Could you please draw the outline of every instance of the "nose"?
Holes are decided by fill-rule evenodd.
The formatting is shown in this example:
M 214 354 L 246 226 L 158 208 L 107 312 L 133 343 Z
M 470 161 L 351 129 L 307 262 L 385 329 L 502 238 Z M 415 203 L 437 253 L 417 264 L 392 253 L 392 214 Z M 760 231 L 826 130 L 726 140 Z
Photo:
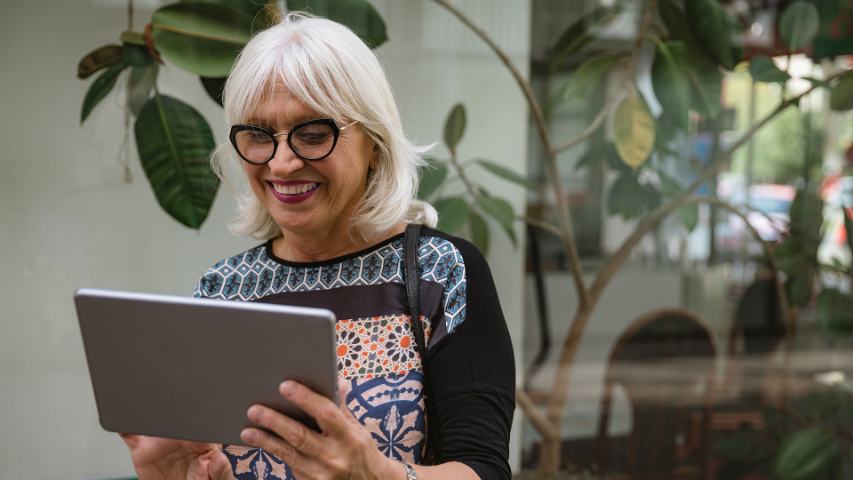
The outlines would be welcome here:
M 268 163 L 269 168 L 274 175 L 282 177 L 299 170 L 305 166 L 305 160 L 296 155 L 294 151 L 290 147 L 287 142 L 282 141 L 279 144 L 273 157 Z

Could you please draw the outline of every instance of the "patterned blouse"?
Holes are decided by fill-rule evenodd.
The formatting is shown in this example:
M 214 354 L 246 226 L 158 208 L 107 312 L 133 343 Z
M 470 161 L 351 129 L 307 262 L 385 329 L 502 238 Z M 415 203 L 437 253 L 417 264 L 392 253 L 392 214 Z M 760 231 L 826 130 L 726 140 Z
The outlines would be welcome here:
M 419 238 L 420 310 L 427 343 L 427 378 L 416 346 L 403 276 L 403 238 L 402 233 L 363 251 L 322 262 L 298 263 L 278 259 L 272 251 L 271 241 L 216 263 L 200 279 L 194 296 L 239 301 L 253 301 L 328 308 L 336 315 L 337 357 L 339 376 L 347 381 L 346 405 L 371 434 L 384 455 L 410 463 L 422 463 L 426 444 L 426 415 L 429 411 L 429 449 L 434 462 L 460 461 L 473 469 L 483 478 L 511 478 L 507 462 L 509 432 L 514 406 L 514 364 L 509 337 L 488 266 L 479 251 L 468 242 L 424 227 Z M 295 478 L 286 464 L 265 450 L 228 444 L 223 449 L 238 480 Z M 430 385 L 424 397 L 424 384 Z

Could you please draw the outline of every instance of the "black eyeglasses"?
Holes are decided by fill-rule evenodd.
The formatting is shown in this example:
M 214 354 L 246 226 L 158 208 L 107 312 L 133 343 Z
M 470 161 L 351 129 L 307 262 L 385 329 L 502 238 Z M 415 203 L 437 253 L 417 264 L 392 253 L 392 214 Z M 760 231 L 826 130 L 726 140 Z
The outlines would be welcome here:
M 277 136 L 286 135 L 288 145 L 299 158 L 310 161 L 320 160 L 331 154 L 335 147 L 341 132 L 357 122 L 354 121 L 342 127 L 338 127 L 333 119 L 315 119 L 295 125 L 290 131 L 274 132 L 261 126 L 242 124 L 232 125 L 229 137 L 231 142 L 237 152 L 243 160 L 256 165 L 262 165 L 268 163 L 275 156 L 279 143 Z

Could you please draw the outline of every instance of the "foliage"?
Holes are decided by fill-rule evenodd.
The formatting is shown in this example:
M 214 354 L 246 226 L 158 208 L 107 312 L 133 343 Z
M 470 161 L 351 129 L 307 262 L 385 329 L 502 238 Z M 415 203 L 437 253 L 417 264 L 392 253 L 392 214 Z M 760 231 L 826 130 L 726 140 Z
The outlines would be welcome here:
M 207 159 L 215 146 L 209 124 L 194 108 L 178 99 L 161 95 L 157 87 L 159 65 L 163 60 L 199 76 L 203 88 L 214 101 L 221 105 L 224 82 L 237 55 L 254 33 L 273 24 L 274 5 L 258 0 L 241 1 L 219 0 L 183 0 L 162 6 L 154 12 L 144 33 L 124 32 L 119 36 L 123 44 L 99 47 L 83 57 L 78 66 L 78 77 L 84 79 L 102 70 L 89 89 L 81 107 L 81 123 L 88 119 L 95 108 L 114 88 L 124 71 L 130 70 L 127 88 L 128 107 L 135 118 L 134 132 L 138 153 L 148 180 L 161 207 L 174 219 L 190 228 L 199 229 L 206 218 L 218 188 L 218 180 L 208 173 Z M 384 20 L 367 0 L 287 0 L 288 9 L 307 10 L 346 24 L 370 46 L 379 46 L 387 40 Z

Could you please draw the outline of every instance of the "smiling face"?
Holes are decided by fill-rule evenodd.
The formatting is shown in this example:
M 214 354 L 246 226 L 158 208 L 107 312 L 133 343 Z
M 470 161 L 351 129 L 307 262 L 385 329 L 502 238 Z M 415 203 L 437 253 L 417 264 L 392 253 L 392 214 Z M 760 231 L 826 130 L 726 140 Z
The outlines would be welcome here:
M 373 144 L 357 123 L 340 132 L 337 144 L 331 154 L 321 160 L 307 161 L 299 158 L 287 144 L 286 135 L 278 135 L 278 146 L 274 158 L 265 165 L 254 165 L 243 162 L 252 190 L 281 229 L 285 239 L 289 234 L 300 237 L 309 236 L 318 243 L 350 237 L 353 216 L 364 194 L 368 172 L 373 156 Z M 281 86 L 273 89 L 271 94 L 260 102 L 246 123 L 263 127 L 275 132 L 289 131 L 299 123 L 324 117 L 306 106 Z

